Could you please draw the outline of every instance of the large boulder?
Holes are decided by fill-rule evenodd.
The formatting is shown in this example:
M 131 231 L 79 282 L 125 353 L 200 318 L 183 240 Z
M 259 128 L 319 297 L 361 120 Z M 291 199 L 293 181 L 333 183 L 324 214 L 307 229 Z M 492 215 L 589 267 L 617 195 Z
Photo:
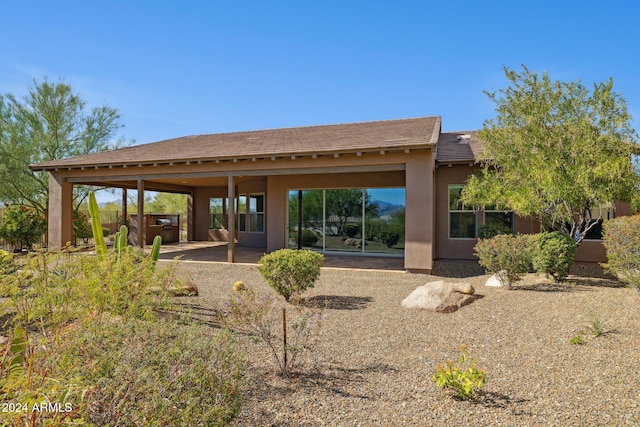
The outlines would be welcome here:
M 475 300 L 474 289 L 470 284 L 462 283 L 447 283 L 443 281 L 436 281 L 427 283 L 417 288 L 407 297 L 402 302 L 402 306 L 406 308 L 418 308 L 443 313 L 448 313 L 456 311 L 461 307 L 469 304 Z

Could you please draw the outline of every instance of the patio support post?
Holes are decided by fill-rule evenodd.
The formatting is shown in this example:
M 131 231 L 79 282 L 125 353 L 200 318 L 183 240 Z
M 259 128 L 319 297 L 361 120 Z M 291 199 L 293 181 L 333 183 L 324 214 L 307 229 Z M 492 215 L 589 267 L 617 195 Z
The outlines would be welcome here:
M 194 201 L 193 191 L 187 195 L 187 240 L 190 241 L 194 240 L 194 211 L 193 207 Z
M 235 241 L 236 237 L 235 216 L 235 191 L 234 176 L 229 174 L 228 179 L 228 198 L 229 202 L 228 217 L 228 251 L 227 258 L 229 263 L 235 263 Z
M 73 184 L 66 182 L 64 178 L 58 174 L 50 173 L 49 178 L 48 220 L 48 239 L 47 244 L 49 249 L 62 248 L 67 242 L 72 243 L 73 239 L 72 217 L 73 207 Z
M 140 248 L 144 248 L 146 240 L 146 233 L 144 221 L 144 181 L 141 179 L 137 179 L 138 203 L 137 229 L 138 244 Z

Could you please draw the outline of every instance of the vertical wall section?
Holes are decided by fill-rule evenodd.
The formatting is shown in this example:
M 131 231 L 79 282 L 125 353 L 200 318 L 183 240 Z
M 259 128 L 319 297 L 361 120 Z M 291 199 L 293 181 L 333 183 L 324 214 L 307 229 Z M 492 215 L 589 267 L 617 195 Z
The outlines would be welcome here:
M 429 151 L 418 154 L 418 152 L 406 161 L 406 212 L 405 225 L 406 229 L 405 248 L 405 270 L 412 272 L 430 273 L 433 269 L 434 213 L 434 152 Z

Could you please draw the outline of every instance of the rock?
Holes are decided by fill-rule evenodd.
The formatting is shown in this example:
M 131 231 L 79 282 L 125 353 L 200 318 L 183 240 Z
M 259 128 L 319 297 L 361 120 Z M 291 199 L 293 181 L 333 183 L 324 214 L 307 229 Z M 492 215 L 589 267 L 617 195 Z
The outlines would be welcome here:
M 494 274 L 486 281 L 485 286 L 492 287 L 500 287 L 503 285 L 502 284 L 499 278 Z
M 475 300 L 474 289 L 470 284 L 462 283 L 446 283 L 443 281 L 434 281 L 418 287 L 406 298 L 402 302 L 402 306 L 406 308 L 418 308 L 443 313 L 448 313 L 456 311 L 461 307 L 469 304 Z
M 507 280 L 507 273 L 504 269 L 498 273 L 490 277 L 485 284 L 485 286 L 494 287 L 503 287 L 506 289 L 511 289 L 511 283 L 505 283 Z
M 149 287 L 148 289 L 149 293 L 158 294 L 165 292 L 169 295 L 174 297 L 193 296 L 198 296 L 199 294 L 198 288 L 192 284 L 188 284 L 164 289 L 159 287 Z

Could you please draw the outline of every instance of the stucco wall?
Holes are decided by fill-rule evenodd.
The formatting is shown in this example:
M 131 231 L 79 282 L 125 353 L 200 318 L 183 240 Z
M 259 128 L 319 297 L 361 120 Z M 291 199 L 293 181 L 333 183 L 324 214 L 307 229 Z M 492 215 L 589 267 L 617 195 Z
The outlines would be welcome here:
M 209 229 L 209 198 L 226 198 L 228 195 L 228 187 L 218 186 L 218 187 L 200 188 L 196 188 L 194 192 L 193 204 L 194 218 L 194 240 L 201 241 L 214 240 L 214 236 Z M 257 177 L 248 179 L 236 178 L 236 194 L 263 193 L 267 199 L 267 179 L 264 177 Z M 267 227 L 265 227 L 265 232 L 239 232 L 237 238 L 238 246 L 259 247 L 267 247 Z M 265 225 L 269 216 L 268 212 L 265 212 Z
M 435 193 L 435 259 L 476 259 L 473 254 L 473 248 L 476 243 L 476 239 L 449 239 L 449 218 L 448 199 L 449 195 L 448 191 L 449 185 L 458 184 L 464 184 L 471 173 L 479 168 L 466 165 L 452 165 L 451 167 L 444 165 L 440 165 L 436 168 L 435 175 L 436 188 Z

